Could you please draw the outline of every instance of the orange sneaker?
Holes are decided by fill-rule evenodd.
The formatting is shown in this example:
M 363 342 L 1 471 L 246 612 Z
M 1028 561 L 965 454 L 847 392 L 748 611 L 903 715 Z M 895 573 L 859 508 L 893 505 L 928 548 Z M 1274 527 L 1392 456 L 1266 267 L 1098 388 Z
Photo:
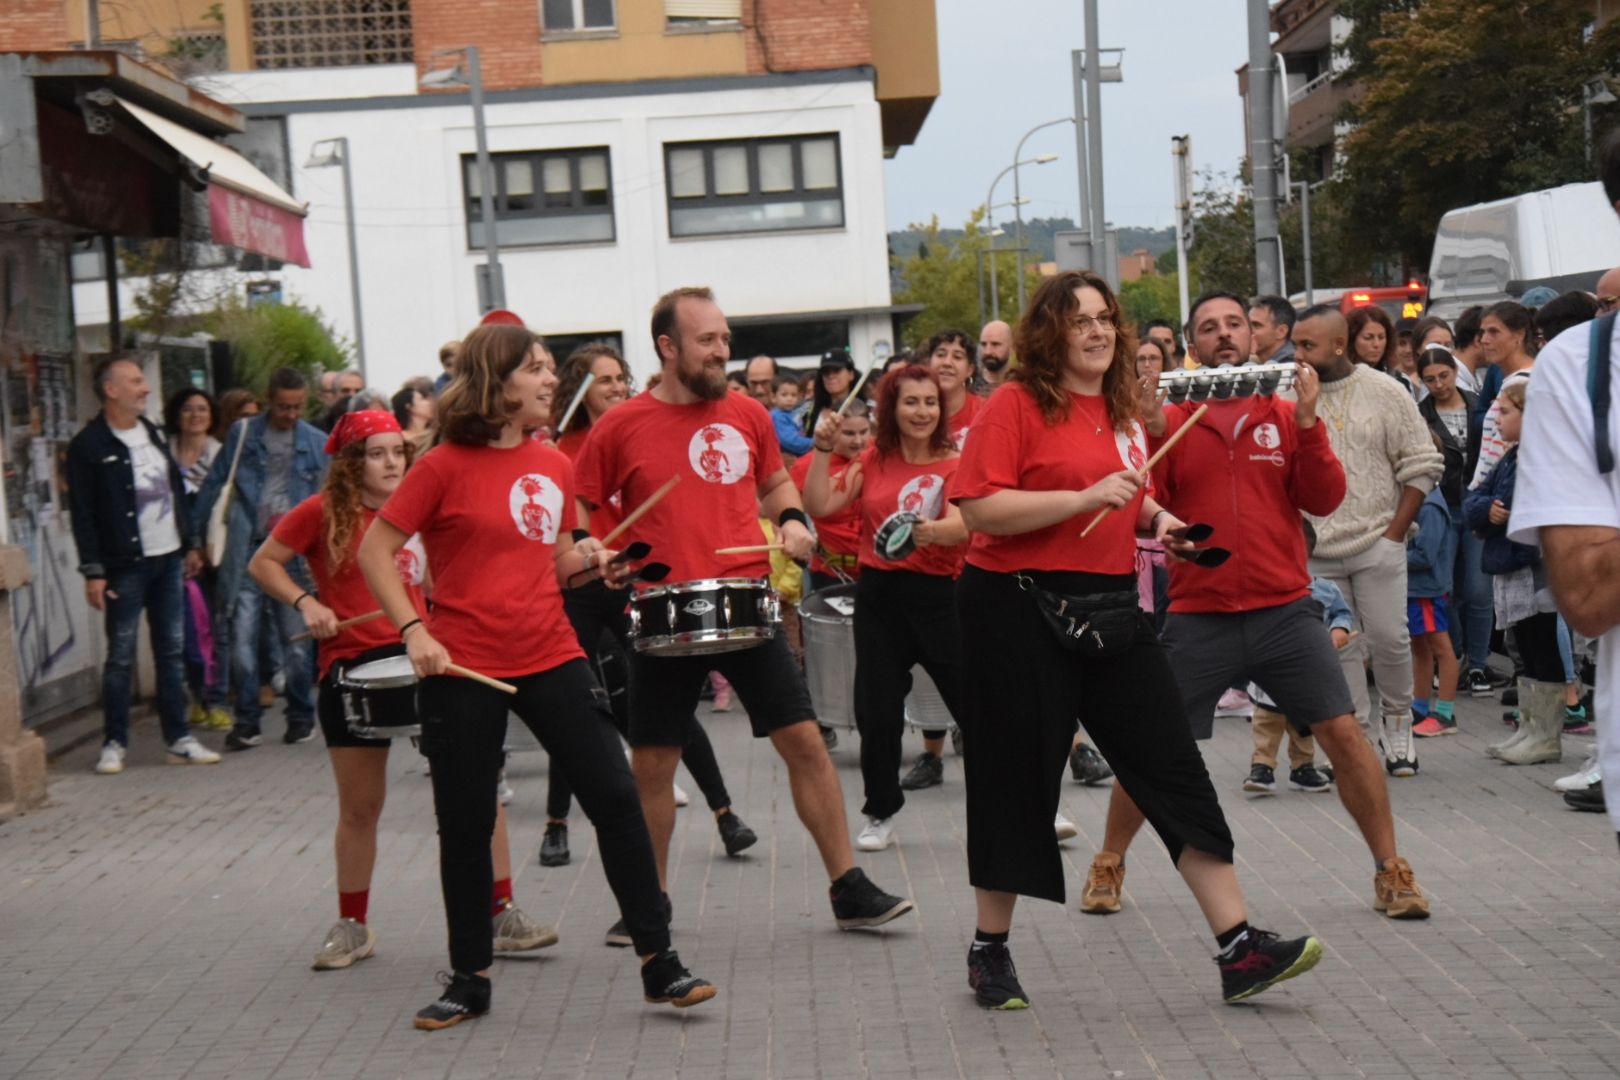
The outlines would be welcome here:
M 1099 914 L 1108 914 L 1120 912 L 1122 906 L 1121 893 L 1125 870 L 1121 857 L 1114 853 L 1103 851 L 1095 856 L 1088 873 L 1086 884 L 1079 905 L 1079 910 L 1084 913 Z
M 1458 734 L 1459 729 L 1455 719 L 1447 721 L 1437 716 L 1431 715 L 1413 726 L 1412 731 L 1415 736 L 1424 738 Z
M 1415 881 L 1415 874 L 1406 859 L 1397 856 L 1386 861 L 1384 869 L 1377 873 L 1374 880 L 1375 894 L 1374 908 L 1394 919 L 1425 919 L 1429 917 L 1429 902 Z

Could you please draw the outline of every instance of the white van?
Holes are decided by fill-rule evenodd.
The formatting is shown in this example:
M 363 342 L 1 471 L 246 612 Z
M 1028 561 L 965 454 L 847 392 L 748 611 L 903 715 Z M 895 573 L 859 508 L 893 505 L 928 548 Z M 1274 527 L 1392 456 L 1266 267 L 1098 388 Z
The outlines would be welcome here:
M 1620 221 L 1597 181 L 1562 186 L 1450 211 L 1440 221 L 1429 270 L 1429 313 L 1452 319 L 1468 306 L 1518 298 L 1529 288 L 1543 284 L 1558 292 L 1594 289 L 1601 273 L 1620 265 Z

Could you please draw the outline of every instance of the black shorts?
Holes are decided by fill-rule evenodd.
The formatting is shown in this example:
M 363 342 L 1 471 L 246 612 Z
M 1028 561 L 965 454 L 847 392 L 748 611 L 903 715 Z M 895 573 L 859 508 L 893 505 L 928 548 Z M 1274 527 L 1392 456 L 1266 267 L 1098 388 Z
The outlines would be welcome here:
M 806 684 L 784 635 L 779 633 L 757 646 L 732 652 L 690 656 L 657 656 L 632 652 L 630 662 L 630 740 L 631 746 L 685 746 L 704 681 L 711 670 L 725 676 L 748 714 L 754 737 L 765 737 L 775 731 L 816 717 Z
M 1251 681 L 1258 685 L 1297 729 L 1306 732 L 1314 725 L 1354 711 L 1350 693 L 1319 604 L 1308 596 L 1280 606 L 1239 613 L 1171 613 L 1167 618 L 1163 641 L 1186 708 L 1188 724 L 1197 740 L 1211 738 L 1214 712 L 1221 694 L 1235 683 Z
M 404 654 L 405 650 L 403 644 L 383 646 L 369 651 L 356 658 L 335 662 L 318 685 L 316 715 L 327 748 L 371 748 L 388 750 L 393 740 L 364 738 L 356 735 L 349 729 L 341 695 L 336 686 L 337 677 L 346 669 L 376 660 Z

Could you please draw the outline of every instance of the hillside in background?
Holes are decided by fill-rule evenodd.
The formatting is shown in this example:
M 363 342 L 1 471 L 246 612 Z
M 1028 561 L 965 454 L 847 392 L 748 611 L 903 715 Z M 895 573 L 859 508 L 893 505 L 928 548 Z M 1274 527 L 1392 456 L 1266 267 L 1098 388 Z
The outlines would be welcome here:
M 1054 257 L 1053 232 L 1075 228 L 1073 221 L 1067 218 L 1034 218 L 1024 222 L 1025 245 L 1029 248 L 1029 261 L 1051 261 Z M 1119 252 L 1126 254 L 1139 248 L 1146 248 L 1155 258 L 1174 247 L 1174 228 L 1151 229 L 1135 227 L 1120 227 Z M 888 233 L 891 254 L 902 260 L 915 256 L 923 234 L 920 229 L 910 228 Z M 939 233 L 941 239 L 954 244 L 963 237 L 963 229 L 942 228 Z M 997 246 L 1012 246 L 1013 222 L 1000 223 L 1008 234 L 997 239 Z

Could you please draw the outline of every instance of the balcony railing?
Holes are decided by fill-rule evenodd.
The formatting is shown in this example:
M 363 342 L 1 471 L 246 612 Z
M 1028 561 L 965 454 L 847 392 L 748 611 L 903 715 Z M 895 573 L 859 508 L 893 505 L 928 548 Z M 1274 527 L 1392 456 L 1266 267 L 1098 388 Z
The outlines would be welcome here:
M 1290 105 L 1298 104 L 1320 89 L 1328 85 L 1334 78 L 1335 72 L 1328 70 L 1320 74 L 1289 94 L 1288 101 Z

